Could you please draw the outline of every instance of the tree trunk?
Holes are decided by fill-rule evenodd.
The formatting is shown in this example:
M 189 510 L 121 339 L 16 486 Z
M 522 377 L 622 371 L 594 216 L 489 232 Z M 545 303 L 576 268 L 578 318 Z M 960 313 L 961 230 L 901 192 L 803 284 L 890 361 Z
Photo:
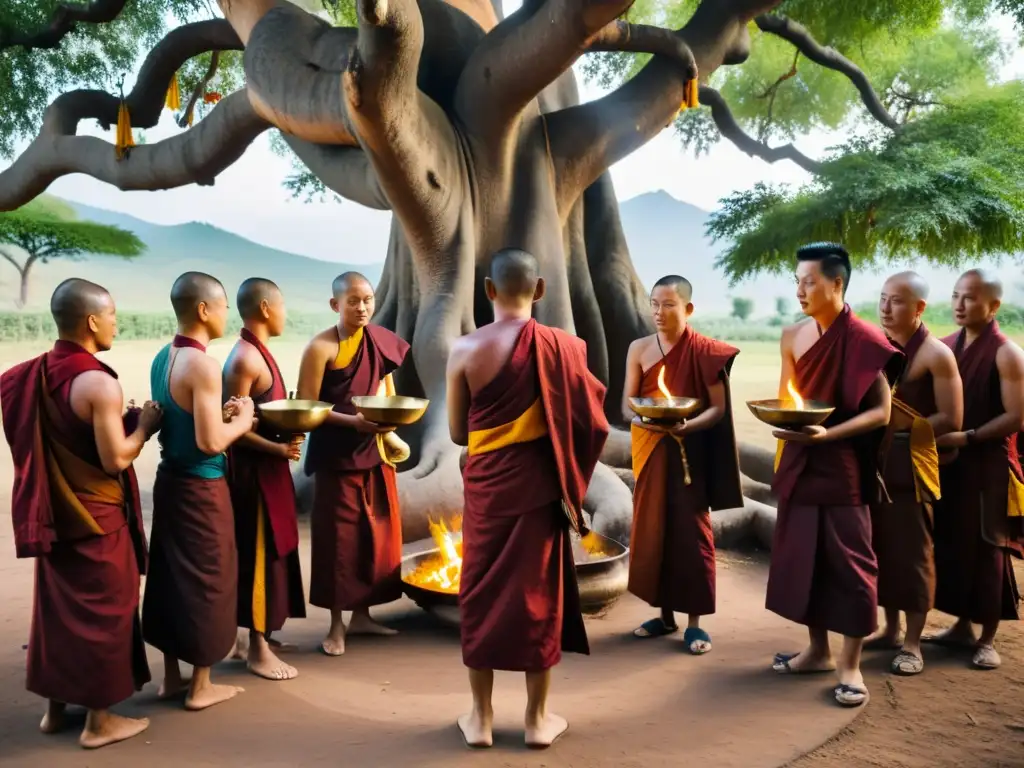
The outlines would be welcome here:
M 27 264 L 24 268 L 19 270 L 20 283 L 19 290 L 19 297 L 17 303 L 17 308 L 21 310 L 27 307 L 29 286 L 29 268 Z

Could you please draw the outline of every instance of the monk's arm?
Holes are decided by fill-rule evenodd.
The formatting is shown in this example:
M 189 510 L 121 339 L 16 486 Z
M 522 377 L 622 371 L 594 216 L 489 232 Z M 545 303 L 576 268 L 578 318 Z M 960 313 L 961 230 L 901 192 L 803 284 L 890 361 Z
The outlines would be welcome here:
M 468 446 L 468 418 L 470 399 L 470 392 L 465 372 L 465 360 L 467 351 L 464 345 L 457 340 L 450 351 L 447 367 L 447 402 L 450 436 L 455 445 Z
M 102 372 L 88 372 L 81 375 L 76 385 L 85 383 L 88 388 L 88 399 L 91 407 L 93 428 L 99 457 L 104 471 L 111 475 L 117 475 L 129 468 L 141 452 L 149 436 L 141 423 L 131 435 L 125 435 L 123 416 L 123 392 L 117 380 Z
M 242 401 L 246 405 L 228 422 L 224 422 L 222 399 L 221 372 L 214 359 L 197 355 L 195 368 L 191 371 L 192 409 L 195 425 L 196 444 L 201 451 L 209 455 L 221 454 L 243 435 L 250 431 L 253 425 L 252 401 Z
M 251 397 L 252 391 L 260 375 L 260 367 L 254 356 L 241 351 L 237 351 L 229 357 L 224 369 L 224 394 L 229 398 Z M 289 458 L 289 446 L 285 443 L 276 443 L 251 431 L 239 437 L 239 444 L 251 449 L 273 455 Z M 262 363 L 262 356 L 258 361 Z
M 699 415 L 685 423 L 685 432 L 689 433 L 709 429 L 719 422 L 726 412 L 726 399 L 724 383 L 720 381 L 708 388 L 709 398 L 709 405 Z
M 943 344 L 932 369 L 933 387 L 937 412 L 928 419 L 936 436 L 958 431 L 962 428 L 964 406 L 962 382 L 955 357 L 948 348 Z
M 822 434 L 821 441 L 834 441 L 847 439 L 882 428 L 888 425 L 891 413 L 891 404 L 892 398 L 890 386 L 883 373 L 879 373 L 876 380 L 865 396 L 864 401 L 865 408 L 857 415 L 828 429 Z
M 639 397 L 643 370 L 640 362 L 641 350 L 640 340 L 636 340 L 630 344 L 627 354 L 625 377 L 621 407 L 623 416 L 626 421 L 631 421 L 636 417 L 629 404 L 630 398 Z
M 988 422 L 975 430 L 975 438 L 977 442 L 1000 440 L 1024 430 L 1024 353 L 1012 343 L 1006 343 L 999 350 L 996 357 L 996 364 L 1000 379 L 1001 397 L 1005 413 Z
M 794 340 L 797 330 L 797 326 L 793 326 L 783 330 L 780 345 L 781 367 L 778 395 L 779 399 L 786 399 L 790 397 L 787 386 L 790 381 L 795 381 L 795 359 L 793 349 Z

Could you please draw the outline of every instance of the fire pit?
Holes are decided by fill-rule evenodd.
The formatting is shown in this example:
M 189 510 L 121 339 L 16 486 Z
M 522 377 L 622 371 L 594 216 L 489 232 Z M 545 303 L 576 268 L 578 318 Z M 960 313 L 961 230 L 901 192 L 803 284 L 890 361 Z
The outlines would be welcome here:
M 428 541 L 434 546 L 403 558 L 402 567 L 403 588 L 406 595 L 418 605 L 444 623 L 453 626 L 459 626 L 458 590 L 461 572 L 462 550 L 461 519 L 457 517 L 449 526 L 443 522 L 430 524 L 432 539 Z M 628 579 L 629 548 L 592 531 L 583 539 L 573 536 L 573 549 L 582 610 L 585 615 L 596 616 L 603 615 L 626 590 Z

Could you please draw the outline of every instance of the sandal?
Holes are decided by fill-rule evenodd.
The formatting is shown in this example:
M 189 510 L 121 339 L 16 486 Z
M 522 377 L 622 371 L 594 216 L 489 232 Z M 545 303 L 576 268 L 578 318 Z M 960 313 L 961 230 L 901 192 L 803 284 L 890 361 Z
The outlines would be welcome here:
M 840 684 L 833 689 L 834 696 L 836 701 L 840 706 L 850 708 L 859 707 L 866 704 L 870 697 L 867 687 L 844 684 Z
M 905 651 L 901 651 L 893 660 L 890 666 L 892 673 L 903 676 L 911 676 L 919 674 L 923 671 L 924 667 L 923 659 L 919 656 L 913 653 Z
M 976 668 L 986 670 L 993 670 L 1001 667 L 1001 657 L 992 645 L 981 645 L 979 644 L 972 659 L 972 663 Z
M 778 653 L 774 656 L 772 667 L 775 672 L 779 674 L 817 674 L 831 672 L 835 672 L 835 666 L 823 669 L 792 669 L 790 662 L 801 654 L 793 653 L 788 654 L 782 653 Z
M 647 638 L 667 636 L 678 631 L 678 626 L 674 624 L 670 625 L 665 623 L 663 619 L 659 617 L 644 622 L 641 626 L 634 630 L 633 635 L 639 638 Z
M 687 628 L 684 633 L 683 641 L 689 653 L 693 655 L 702 655 L 712 651 L 712 646 L 711 639 L 707 632 L 700 628 Z M 705 644 L 703 648 L 700 643 Z

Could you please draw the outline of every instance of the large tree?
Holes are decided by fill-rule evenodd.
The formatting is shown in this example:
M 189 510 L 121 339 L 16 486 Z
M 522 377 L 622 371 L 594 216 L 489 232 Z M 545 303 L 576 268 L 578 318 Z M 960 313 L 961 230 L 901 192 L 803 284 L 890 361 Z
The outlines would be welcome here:
M 415 466 L 401 476 L 407 521 L 414 536 L 424 515 L 459 508 L 458 452 L 446 436 L 444 367 L 452 339 L 490 319 L 480 280 L 493 249 L 514 244 L 537 254 L 550 291 L 536 311 L 541 321 L 577 332 L 588 343 L 590 367 L 609 384 L 608 411 L 617 421 L 626 348 L 649 330 L 646 295 L 629 260 L 608 168 L 674 122 L 687 144 L 699 152 L 722 136 L 769 162 L 795 161 L 814 179 L 796 191 L 763 187 L 728 198 L 711 231 L 726 241 L 722 265 L 732 276 L 782 267 L 798 240 L 828 235 L 849 241 L 859 259 L 873 260 L 916 253 L 949 261 L 976 254 L 1012 252 L 1021 246 L 1021 93 L 1017 84 L 995 83 L 1001 48 L 984 22 L 991 12 L 1019 10 L 1018 0 L 669 0 L 528 0 L 506 19 L 490 0 L 366 0 L 326 2 L 329 22 L 308 1 L 218 0 L 223 18 L 198 20 L 198 1 L 96 0 L 72 7 L 49 2 L 53 16 L 31 18 L 21 1 L 0 11 L 0 44 L 29 89 L 26 97 L 0 90 L 0 111 L 9 108 L 7 149 L 41 119 L 43 127 L 0 179 L 0 210 L 22 206 L 64 173 L 82 172 L 126 189 L 159 189 L 192 183 L 209 184 L 261 133 L 274 127 L 305 167 L 292 181 L 294 191 L 322 189 L 394 215 L 376 319 L 412 341 L 412 362 L 401 370 L 399 389 L 424 394 L 434 403 L 413 438 Z M 106 141 L 75 135 L 81 119 L 115 125 L 121 100 L 105 90 L 70 90 L 44 109 L 40 94 L 74 81 L 112 84 L 118 68 L 94 64 L 100 51 L 127 28 L 141 30 L 140 39 L 155 39 L 154 12 L 185 21 L 154 45 L 124 101 L 135 128 L 155 125 L 176 71 L 194 95 L 241 80 L 219 53 L 243 50 L 244 83 L 181 135 L 130 150 L 122 160 Z M 587 504 L 598 528 L 622 537 L 630 516 L 628 474 L 601 467 Z M 854 138 L 824 158 L 810 158 L 791 143 L 810 128 L 842 128 Z M 613 87 L 602 99 L 581 105 L 571 66 L 586 54 L 585 72 Z M 619 432 L 605 457 L 615 466 L 628 463 L 628 438 Z M 687 81 L 699 75 L 701 110 L 683 110 Z M 745 452 L 745 469 L 764 480 L 767 459 Z M 749 482 L 750 494 L 767 499 L 764 486 Z M 63 61 L 80 68 L 61 79 Z

